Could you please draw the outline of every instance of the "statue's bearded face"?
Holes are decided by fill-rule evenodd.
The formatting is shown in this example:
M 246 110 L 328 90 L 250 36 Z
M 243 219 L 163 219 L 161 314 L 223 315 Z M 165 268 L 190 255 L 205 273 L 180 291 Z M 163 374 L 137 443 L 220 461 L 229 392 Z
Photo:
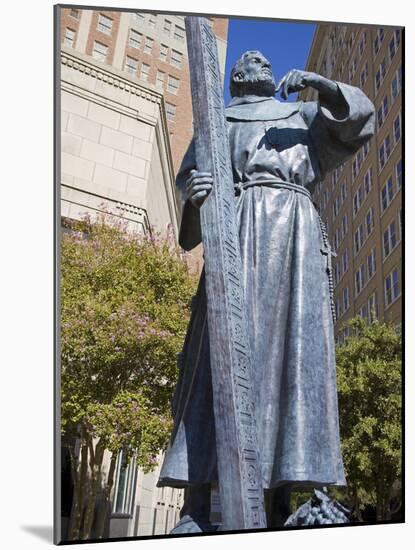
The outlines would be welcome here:
M 249 51 L 244 53 L 240 59 L 235 64 L 232 70 L 231 74 L 230 91 L 232 96 L 240 96 L 251 94 L 265 96 L 273 96 L 276 90 L 276 86 L 270 62 L 265 58 L 261 52 L 257 51 Z

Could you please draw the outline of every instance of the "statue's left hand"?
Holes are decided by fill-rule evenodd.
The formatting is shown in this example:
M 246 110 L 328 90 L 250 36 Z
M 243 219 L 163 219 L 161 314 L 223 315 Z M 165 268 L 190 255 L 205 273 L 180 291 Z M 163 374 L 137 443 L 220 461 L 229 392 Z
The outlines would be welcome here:
M 321 77 L 315 73 L 300 70 L 292 69 L 279 81 L 276 92 L 281 91 L 281 96 L 283 99 L 287 99 L 290 93 L 297 92 L 302 90 L 309 86 L 315 87 Z

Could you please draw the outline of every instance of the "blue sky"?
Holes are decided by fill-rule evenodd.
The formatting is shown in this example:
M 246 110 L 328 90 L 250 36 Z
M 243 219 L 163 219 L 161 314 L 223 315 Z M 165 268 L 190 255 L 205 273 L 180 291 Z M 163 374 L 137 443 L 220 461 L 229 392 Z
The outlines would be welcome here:
M 261 51 L 271 62 L 276 82 L 291 69 L 304 69 L 307 59 L 315 28 L 315 24 L 309 23 L 301 23 L 279 22 L 274 21 L 230 18 L 229 22 L 224 94 L 226 105 L 230 101 L 229 86 L 229 75 L 235 61 L 247 50 L 256 49 Z M 298 94 L 291 94 L 287 101 L 295 101 Z M 278 94 L 276 98 L 281 99 Z

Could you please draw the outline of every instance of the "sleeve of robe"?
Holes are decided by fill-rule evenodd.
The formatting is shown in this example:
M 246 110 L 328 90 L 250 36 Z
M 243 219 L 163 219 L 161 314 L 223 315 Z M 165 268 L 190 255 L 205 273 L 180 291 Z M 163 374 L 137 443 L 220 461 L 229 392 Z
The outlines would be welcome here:
M 176 185 L 179 190 L 184 203 L 181 223 L 179 233 L 179 245 L 185 250 L 190 251 L 201 242 L 201 237 L 200 216 L 199 209 L 192 204 L 189 200 L 186 200 L 186 182 L 192 169 L 196 169 L 196 164 L 194 144 L 193 138 L 183 159 L 178 173 L 176 177 Z
M 301 113 L 309 128 L 313 145 L 319 162 L 320 178 L 324 179 L 325 175 L 357 152 L 361 146 L 373 136 L 375 127 L 375 110 L 373 104 L 367 96 L 358 88 L 347 84 L 336 82 L 339 90 L 341 99 L 344 103 L 341 110 L 345 116 L 341 119 L 337 118 L 334 112 L 321 95 L 318 101 L 304 102 L 301 108 Z

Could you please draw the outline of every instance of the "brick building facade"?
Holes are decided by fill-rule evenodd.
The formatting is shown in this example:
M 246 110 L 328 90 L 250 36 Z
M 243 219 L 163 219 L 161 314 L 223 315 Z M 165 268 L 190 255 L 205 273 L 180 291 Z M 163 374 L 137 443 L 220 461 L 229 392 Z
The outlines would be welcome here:
M 315 33 L 306 68 L 332 79 L 360 87 L 374 103 L 376 111 L 376 132 L 370 142 L 361 148 L 355 156 L 328 176 L 315 190 L 313 197 L 323 219 L 327 224 L 330 241 L 337 254 L 333 262 L 337 319 L 335 328 L 337 339 L 341 341 L 347 332 L 342 326 L 346 320 L 358 314 L 371 322 L 375 316 L 398 325 L 402 319 L 402 199 L 403 171 L 402 146 L 402 29 L 357 25 L 319 24 Z M 300 94 L 301 99 L 316 99 L 316 93 L 309 89 Z

